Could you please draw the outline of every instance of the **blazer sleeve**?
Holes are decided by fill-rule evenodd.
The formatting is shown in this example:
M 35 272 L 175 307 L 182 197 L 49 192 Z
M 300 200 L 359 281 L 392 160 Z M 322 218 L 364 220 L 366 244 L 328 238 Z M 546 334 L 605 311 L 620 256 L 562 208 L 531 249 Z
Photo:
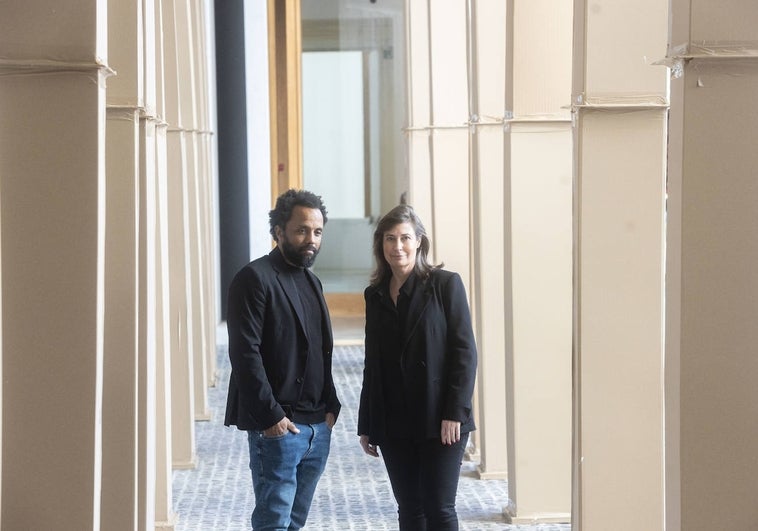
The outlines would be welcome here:
M 442 407 L 443 419 L 464 422 L 470 418 L 472 413 L 472 399 L 476 375 L 477 363 L 477 352 L 468 303 L 463 283 L 458 273 L 452 273 L 442 288 L 442 299 L 447 322 L 446 355 L 446 385 Z
M 370 290 L 368 287 L 364 292 L 366 322 L 365 327 L 364 354 L 364 360 L 363 377 L 359 401 L 359 405 L 357 427 L 357 435 L 370 435 L 370 409 L 369 404 L 371 392 L 371 377 L 369 363 L 370 363 L 369 352 L 373 347 L 373 338 L 369 332 L 369 304 Z
M 238 391 L 239 411 L 241 415 L 250 415 L 257 426 L 271 427 L 285 417 L 285 412 L 275 399 L 264 365 L 261 349 L 265 320 L 267 301 L 266 285 L 258 273 L 251 268 L 244 268 L 236 276 L 230 286 L 228 300 L 227 320 L 229 337 L 229 353 L 232 369 L 232 374 Z

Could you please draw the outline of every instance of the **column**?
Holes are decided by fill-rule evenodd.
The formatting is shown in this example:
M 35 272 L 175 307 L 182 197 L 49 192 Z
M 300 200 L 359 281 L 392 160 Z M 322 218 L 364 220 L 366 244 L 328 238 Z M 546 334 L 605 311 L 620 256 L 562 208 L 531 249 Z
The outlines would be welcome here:
M 156 22 L 156 8 L 154 0 L 139 0 L 143 31 L 142 46 L 143 50 L 142 75 L 143 97 L 139 133 L 140 142 L 139 221 L 139 314 L 138 415 L 138 530 L 153 530 L 156 526 L 157 475 L 160 466 L 165 467 L 165 461 L 159 461 L 158 435 L 166 427 L 156 423 L 159 383 L 157 376 L 157 368 L 161 322 L 158 311 L 158 288 L 160 256 L 157 250 L 158 205 L 156 189 L 157 169 L 158 129 L 161 123 L 158 113 L 157 88 L 157 67 L 158 61 L 157 38 L 160 34 Z
M 508 450 L 508 488 L 511 505 L 507 510 L 514 523 L 569 522 L 571 509 L 572 283 L 572 137 L 570 111 L 571 83 L 572 2 L 564 0 L 513 0 L 511 13 L 506 98 L 509 112 L 506 124 L 507 136 L 505 225 L 510 229 L 505 253 L 506 289 L 505 312 L 512 320 L 505 325 L 506 395 Z
M 156 311 L 157 287 L 156 221 L 157 213 L 157 198 L 155 194 L 157 121 L 155 115 L 146 112 L 140 120 L 140 148 L 139 273 L 139 329 L 138 344 L 139 349 L 138 366 L 138 492 L 137 497 L 138 509 L 137 520 L 139 529 L 153 529 L 155 522 L 157 430 L 162 429 L 156 425 L 156 399 L 157 387 L 156 372 L 158 315 Z
M 201 293 L 203 302 L 202 307 L 203 338 L 204 342 L 202 350 L 205 356 L 206 372 L 206 386 L 215 386 L 217 369 L 216 350 L 216 331 L 218 323 L 216 296 L 216 285 L 217 279 L 214 237 L 216 233 L 213 157 L 214 128 L 211 121 L 212 103 L 210 88 L 215 85 L 215 77 L 209 64 L 210 56 L 208 47 L 211 40 L 208 35 L 212 30 L 211 23 L 214 19 L 212 7 L 212 3 L 201 0 L 192 0 L 190 7 L 193 20 L 195 79 L 197 118 L 198 166 L 198 238 L 201 251 L 199 255 L 201 275 L 199 279 Z
M 154 177 L 151 189 L 155 204 L 154 221 L 155 225 L 152 252 L 154 256 L 155 284 L 154 288 L 155 336 L 155 467 L 154 518 L 156 530 L 173 531 L 175 519 L 172 497 L 172 474 L 173 466 L 172 443 L 172 419 L 171 404 L 172 390 L 171 367 L 172 351 L 170 309 L 168 222 L 168 204 L 167 125 L 165 121 L 165 90 L 164 31 L 163 0 L 152 0 L 152 7 L 145 3 L 145 15 L 151 8 L 153 15 L 152 24 L 145 24 L 154 27 L 154 62 L 146 62 L 146 66 L 154 69 L 154 74 L 146 73 L 146 77 L 155 79 L 155 95 L 153 101 L 156 120 L 155 132 Z
M 183 130 L 183 120 L 182 106 L 192 105 L 186 100 L 187 95 L 180 85 L 182 79 L 177 26 L 180 22 L 177 13 L 176 3 L 185 0 L 162 0 L 163 22 L 165 120 L 168 124 L 166 161 L 167 165 L 167 206 L 169 274 L 169 331 L 171 338 L 171 391 L 172 455 L 174 468 L 191 468 L 195 466 L 194 418 L 195 414 L 194 383 L 194 336 L 192 314 L 191 264 L 189 244 L 189 184 L 188 151 L 186 135 Z
M 666 332 L 666 530 L 749 529 L 756 526 L 755 479 L 758 472 L 754 442 L 758 437 L 755 385 L 758 374 L 756 315 L 758 311 L 758 240 L 755 229 L 758 225 L 758 182 L 755 171 L 758 161 L 754 140 L 758 134 L 758 114 L 755 98 L 758 82 L 758 46 L 754 23 L 758 18 L 758 5 L 751 1 L 716 3 L 677 0 L 672 3 L 672 21 L 668 64 L 672 67 L 667 219 Z
M 505 335 L 504 302 L 507 298 L 503 275 L 506 228 L 503 224 L 504 189 L 503 180 L 505 146 L 502 123 L 504 86 L 505 4 L 498 2 L 445 1 L 432 3 L 410 2 L 408 8 L 409 37 L 408 41 L 410 124 L 408 129 L 410 180 L 410 201 L 422 217 L 431 236 L 434 259 L 461 274 L 468 288 L 479 352 L 479 374 L 475 402 L 479 429 L 473 436 L 474 452 L 470 457 L 479 459 L 479 475 L 483 478 L 505 478 L 507 469 L 505 398 Z
M 63 14 L 57 2 L 3 3 L 0 7 L 0 102 L 0 241 L 2 245 L 2 404 L 2 524 L 4 529 L 100 529 L 102 411 L 105 245 L 105 109 L 106 45 L 99 20 L 105 13 L 105 3 L 94 0 L 71 1 Z
M 141 13 L 137 2 L 111 2 L 108 7 L 109 62 L 117 74 L 107 80 L 106 101 L 106 226 L 104 371 L 103 388 L 103 460 L 102 523 L 109 529 L 135 530 L 137 526 L 138 466 L 138 335 L 138 263 L 140 259 L 138 246 L 140 174 L 140 107 L 143 97 L 143 88 L 140 82 L 142 65 L 142 26 Z
M 177 44 L 176 53 L 178 72 L 179 110 L 180 116 L 177 124 L 186 148 L 183 164 L 186 170 L 185 197 L 185 230 L 187 261 L 187 287 L 191 303 L 187 307 L 188 319 L 192 324 L 187 336 L 192 354 L 190 361 L 193 365 L 193 373 L 194 420 L 210 420 L 210 415 L 207 404 L 207 369 L 205 312 L 204 295 L 202 284 L 206 272 L 202 258 L 203 252 L 200 221 L 200 206 L 202 199 L 200 195 L 200 182 L 203 178 L 199 164 L 200 154 L 200 146 L 198 130 L 198 105 L 196 59 L 198 52 L 193 27 L 198 21 L 193 18 L 190 6 L 192 0 L 174 0 L 176 23 L 175 27 Z
M 663 348 L 663 279 L 664 187 L 667 114 L 667 69 L 651 64 L 666 53 L 667 3 L 651 0 L 599 4 L 582 0 L 575 2 L 573 100 L 575 124 L 574 247 L 574 474 L 572 524 L 581 530 L 654 531 L 664 529 Z
M 472 123 L 471 146 L 473 190 L 473 242 L 472 265 L 475 280 L 472 297 L 479 354 L 479 369 L 477 391 L 478 429 L 474 441 L 479 454 L 478 475 L 484 479 L 502 479 L 507 476 L 506 373 L 506 329 L 511 327 L 510 285 L 506 286 L 504 271 L 505 267 L 506 235 L 510 234 L 506 212 L 505 183 L 504 179 L 507 149 L 504 127 L 504 100 L 506 81 L 506 53 L 507 3 L 497 0 L 473 2 L 474 10 L 470 14 L 470 50 L 469 67 L 473 75 L 470 108 Z M 508 500 L 502 500 L 503 507 L 508 506 Z
M 106 237 L 104 366 L 103 389 L 103 470 L 102 517 L 104 525 L 114 529 L 134 529 L 136 524 L 137 496 L 137 403 L 138 371 L 137 284 L 138 280 L 137 259 L 138 204 L 139 168 L 139 111 L 134 108 L 108 107 L 106 127 Z
M 156 152 L 155 156 L 156 174 L 154 193 L 156 197 L 156 232 L 155 247 L 156 269 L 156 295 L 155 302 L 156 324 L 156 435 L 155 524 L 156 530 L 173 531 L 176 516 L 173 510 L 172 472 L 174 462 L 173 455 L 173 437 L 172 428 L 174 415 L 172 405 L 173 390 L 172 370 L 173 348 L 171 328 L 171 303 L 169 255 L 168 190 L 167 133 L 165 124 L 156 127 Z M 163 0 L 156 0 L 156 4 L 160 4 Z
M 431 260 L 445 263 L 447 268 L 459 272 L 468 288 L 470 281 L 469 246 L 470 192 L 468 156 L 468 101 L 466 43 L 466 3 L 460 0 L 445 0 L 428 5 L 410 2 L 408 20 L 411 27 L 409 41 L 409 66 L 414 75 L 410 83 L 411 114 L 409 130 L 412 156 L 409 201 L 417 210 L 431 237 L 432 243 Z M 433 87 L 445 87 L 445 91 L 433 92 Z
M 406 16 L 409 29 L 407 49 L 408 59 L 410 116 L 407 130 L 409 147 L 409 186 L 407 199 L 422 219 L 431 241 L 430 261 L 444 264 L 445 268 L 459 273 L 467 289 L 475 328 L 478 332 L 474 282 L 470 251 L 474 245 L 471 222 L 473 202 L 469 137 L 469 99 L 467 41 L 469 25 L 467 2 L 460 0 L 446 0 L 432 3 L 409 2 Z M 485 456 L 479 453 L 479 431 L 472 435 L 473 450 L 466 455 L 484 462 Z M 481 393 L 476 390 L 474 400 L 474 413 L 478 413 L 481 407 L 479 400 Z M 445 87 L 436 92 L 433 87 Z

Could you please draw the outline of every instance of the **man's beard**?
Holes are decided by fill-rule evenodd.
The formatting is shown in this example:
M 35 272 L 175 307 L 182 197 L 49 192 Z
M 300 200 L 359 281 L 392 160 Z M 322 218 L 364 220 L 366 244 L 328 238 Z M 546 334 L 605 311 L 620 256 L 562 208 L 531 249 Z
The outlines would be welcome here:
M 284 235 L 280 240 L 279 245 L 286 260 L 293 265 L 300 267 L 310 268 L 314 263 L 319 251 L 317 247 L 311 244 L 305 245 L 298 248 L 290 244 Z M 307 250 L 313 251 L 312 256 L 306 253 Z

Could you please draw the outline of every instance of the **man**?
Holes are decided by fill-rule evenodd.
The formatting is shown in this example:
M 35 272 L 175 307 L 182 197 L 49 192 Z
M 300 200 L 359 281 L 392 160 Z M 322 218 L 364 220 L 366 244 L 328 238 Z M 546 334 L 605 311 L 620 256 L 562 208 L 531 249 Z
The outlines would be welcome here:
M 255 499 L 251 521 L 253 530 L 295 530 L 304 527 L 317 483 L 324 469 L 329 452 L 331 432 L 340 409 L 331 373 L 331 361 L 333 342 L 330 320 L 319 280 L 309 269 L 318 254 L 327 212 L 320 197 L 308 191 L 289 190 L 278 198 L 274 209 L 269 212 L 270 231 L 277 245 L 269 254 L 251 262 L 238 272 L 229 288 L 227 321 L 232 372 L 230 380 L 225 423 L 248 431 L 250 462 Z

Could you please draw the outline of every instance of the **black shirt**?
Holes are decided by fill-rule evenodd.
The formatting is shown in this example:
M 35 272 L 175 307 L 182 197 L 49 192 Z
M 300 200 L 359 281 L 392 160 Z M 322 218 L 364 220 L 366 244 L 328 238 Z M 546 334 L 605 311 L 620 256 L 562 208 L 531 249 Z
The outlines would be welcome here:
M 306 318 L 304 323 L 308 347 L 307 352 L 302 354 L 307 356 L 303 377 L 302 391 L 295 407 L 295 412 L 293 421 L 307 423 L 322 422 L 325 417 L 325 404 L 323 399 L 324 381 L 323 330 L 324 318 L 317 292 L 317 287 L 310 281 L 303 268 L 293 268 L 292 274 L 303 309 Z M 319 420 L 313 420 L 315 415 Z
M 383 339 L 381 367 L 383 395 L 385 401 L 386 423 L 387 435 L 391 437 L 407 437 L 412 433 L 410 415 L 405 391 L 402 350 L 407 332 L 407 319 L 409 303 L 417 283 L 415 275 L 411 274 L 400 289 L 396 305 L 392 300 L 389 293 L 389 277 L 385 282 L 384 288 L 381 292 L 383 313 L 381 320 L 383 331 Z

